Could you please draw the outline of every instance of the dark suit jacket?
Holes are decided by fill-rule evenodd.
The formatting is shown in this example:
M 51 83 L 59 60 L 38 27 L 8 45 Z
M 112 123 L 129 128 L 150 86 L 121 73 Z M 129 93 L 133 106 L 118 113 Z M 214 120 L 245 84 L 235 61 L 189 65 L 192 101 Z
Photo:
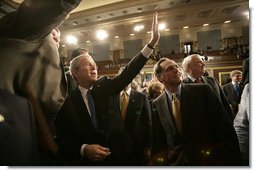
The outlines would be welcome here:
M 11 166 L 20 166 L 39 165 L 39 159 L 37 143 L 36 131 L 33 113 L 31 106 L 27 99 L 19 96 L 14 95 L 0 89 L 0 113 L 1 117 L 0 124 L 0 165 Z
M 129 101 L 126 113 L 126 117 L 124 121 L 121 121 L 125 130 L 126 135 L 123 137 L 129 137 L 129 143 L 127 144 L 129 149 L 128 155 L 124 158 L 122 158 L 123 154 L 123 149 L 118 149 L 117 154 L 115 160 L 119 162 L 119 164 L 124 165 L 130 166 L 147 165 L 148 163 L 148 155 L 151 149 L 152 141 L 152 131 L 151 114 L 150 105 L 147 96 L 144 94 L 132 89 L 130 94 Z M 119 107 L 120 100 L 118 95 L 117 101 L 112 103 Z M 120 108 L 119 111 L 115 113 L 120 114 Z
M 211 88 L 217 96 L 222 103 L 233 123 L 234 117 L 235 119 L 235 115 L 232 111 L 226 96 L 225 95 L 218 82 L 216 78 L 206 76 L 202 76 L 203 81 L 211 87 Z M 188 77 L 183 80 L 183 83 L 195 83 Z
M 229 102 L 232 106 L 231 106 L 235 115 L 237 114 L 238 109 L 238 105 L 240 102 L 241 96 L 243 89 L 242 85 L 238 85 L 240 86 L 239 94 L 238 98 L 234 90 L 234 87 L 232 83 L 230 83 L 232 82 L 228 83 L 222 86 L 222 88 Z
M 134 57 L 121 73 L 114 78 L 102 77 L 96 81 L 92 89 L 91 93 L 94 101 L 98 125 L 97 134 L 94 129 L 91 129 L 91 121 L 85 108 L 84 102 L 81 103 L 82 97 L 78 89 L 74 90 L 67 99 L 62 108 L 56 117 L 57 141 L 61 150 L 64 154 L 69 155 L 69 158 L 77 164 L 80 160 L 80 149 L 82 144 L 99 144 L 110 148 L 111 152 L 111 156 L 125 156 L 129 151 L 128 137 L 125 137 L 126 133 L 126 129 L 124 129 L 120 116 L 119 110 L 119 106 L 114 105 L 110 102 L 112 98 L 116 99 L 121 90 L 128 85 L 139 72 L 148 59 L 140 53 L 135 57 Z M 100 164 L 105 165 L 109 163 L 97 163 L 85 162 L 84 165 L 96 165 Z M 121 149 L 122 155 L 117 154 L 119 149 Z
M 65 99 L 67 92 L 67 86 L 63 67 L 61 64 L 58 52 L 58 47 L 50 34 L 53 28 L 58 27 L 64 20 L 70 11 L 74 9 L 79 4 L 80 0 L 74 0 L 70 1 L 66 0 L 56 0 L 52 1 L 48 0 L 35 2 L 36 1 L 25 0 L 18 8 L 17 12 L 13 12 L 0 19 L 0 61 L 1 65 L 0 72 L 1 77 L 0 88 L 5 89 L 14 94 L 25 96 L 24 88 L 28 85 L 31 89 L 34 95 L 38 100 L 45 115 L 48 121 L 52 121 L 55 115 L 62 105 Z
M 154 110 L 153 117 L 153 142 L 152 153 L 154 157 L 164 157 L 167 165 L 192 165 L 196 166 L 205 165 L 239 165 L 240 158 L 238 141 L 231 121 L 221 103 L 208 85 L 204 84 L 182 84 L 180 102 L 182 118 L 182 135 L 179 134 L 172 118 L 171 102 L 170 102 L 166 92 L 157 98 L 153 103 Z M 162 164 L 163 162 L 157 161 L 157 164 Z

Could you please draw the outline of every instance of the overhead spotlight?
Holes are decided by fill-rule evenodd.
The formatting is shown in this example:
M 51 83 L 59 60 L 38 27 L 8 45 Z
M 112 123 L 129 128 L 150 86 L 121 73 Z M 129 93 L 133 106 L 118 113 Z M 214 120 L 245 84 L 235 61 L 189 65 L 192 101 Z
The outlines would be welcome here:
M 205 27 L 210 25 L 207 23 L 202 25 Z
M 184 26 L 183 29 L 188 29 L 190 27 L 188 26 Z
M 87 40 L 86 43 L 90 43 L 90 40 Z
M 228 20 L 224 22 L 226 24 L 231 22 L 231 20 Z
M 70 44 L 77 44 L 77 38 L 76 37 L 72 35 L 68 35 L 66 38 L 67 43 Z
M 108 34 L 105 32 L 107 31 L 101 30 L 99 31 L 98 31 L 96 35 L 98 36 L 96 37 L 100 40 L 103 40 L 108 37 Z
M 169 31 L 170 29 L 169 28 L 165 28 L 164 31 Z
M 130 36 L 134 36 L 136 34 L 132 33 L 131 32 Z
M 164 23 L 160 23 L 159 26 L 159 30 L 164 30 L 166 28 L 166 24 Z
M 116 39 L 117 39 L 120 37 L 118 36 L 113 37 Z
M 144 25 L 136 25 L 134 28 L 134 30 L 138 32 L 143 29 L 144 29 Z

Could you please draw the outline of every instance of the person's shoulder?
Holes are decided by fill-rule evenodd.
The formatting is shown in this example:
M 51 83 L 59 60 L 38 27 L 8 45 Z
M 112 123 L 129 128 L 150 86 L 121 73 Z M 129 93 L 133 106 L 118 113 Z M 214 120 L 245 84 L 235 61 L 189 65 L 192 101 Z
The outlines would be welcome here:
M 0 96 L 3 100 L 7 102 L 8 101 L 12 101 L 27 102 L 28 100 L 26 98 L 15 94 L 13 94 L 5 90 L 1 89 L 0 92 Z
M 145 93 L 137 91 L 137 90 L 132 89 L 131 92 L 132 93 L 138 96 L 144 97 L 148 97 L 147 96 Z
M 164 92 L 161 94 L 151 102 L 154 104 L 157 103 L 161 103 L 161 101 L 163 101 L 166 97 L 166 95 L 167 97 L 166 92 Z

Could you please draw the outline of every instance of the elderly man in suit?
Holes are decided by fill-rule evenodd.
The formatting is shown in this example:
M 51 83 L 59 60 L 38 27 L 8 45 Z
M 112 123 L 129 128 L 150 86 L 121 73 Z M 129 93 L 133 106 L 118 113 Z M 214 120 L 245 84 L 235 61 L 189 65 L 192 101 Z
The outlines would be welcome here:
M 165 85 L 165 92 L 153 101 L 153 142 L 152 151 L 153 159 L 152 164 L 157 165 L 186 165 L 197 166 L 206 165 L 210 166 L 219 165 L 239 165 L 240 157 L 238 140 L 231 121 L 226 111 L 215 94 L 207 84 L 181 84 L 182 79 L 180 71 L 177 64 L 174 61 L 167 58 L 161 58 L 156 64 L 154 68 L 156 77 Z
M 109 160 L 112 153 L 113 157 L 119 148 L 123 155 L 129 151 L 125 148 L 125 144 L 128 146 L 125 135 L 125 130 L 119 120 L 120 115 L 114 112 L 120 109 L 116 105 L 112 106 L 109 105 L 110 98 L 119 94 L 121 90 L 129 84 L 140 71 L 147 61 L 149 56 L 151 55 L 154 47 L 158 42 L 160 35 L 158 29 L 158 15 L 156 12 L 153 18 L 151 38 L 149 42 L 127 65 L 121 73 L 112 78 L 104 77 L 98 79 L 96 63 L 90 55 L 84 54 L 77 57 L 72 60 L 70 68 L 71 72 L 78 84 L 78 88 L 72 91 L 57 115 L 55 120 L 57 137 L 56 139 L 62 153 L 65 158 L 65 163 L 81 165 L 112 165 Z
M 232 81 L 231 82 L 226 84 L 222 86 L 222 88 L 229 102 L 234 113 L 234 115 L 236 115 L 238 111 L 238 106 L 240 102 L 241 98 L 242 90 L 243 92 L 243 87 L 241 83 L 242 77 L 242 72 L 239 70 L 234 70 L 230 72 L 230 77 Z
M 4 90 L 0 89 L 0 150 L 0 165 L 11 166 L 31 166 L 40 165 L 37 140 L 36 134 L 36 130 L 33 112 L 30 102 L 25 98 L 20 96 L 14 95 Z
M 61 64 L 58 52 L 60 37 L 60 33 L 57 27 L 65 20 L 68 15 L 80 2 L 80 0 L 40 0 L 36 1 L 28 0 L 24 0 L 16 11 L 12 12 L 1 18 L 0 23 L 0 64 L 1 62 L 0 73 L 1 77 L 0 88 L 1 88 L 13 94 L 28 97 L 31 101 L 33 105 L 37 127 L 41 154 L 48 156 L 48 153 L 56 153 L 58 149 L 54 141 L 52 133 L 54 131 L 53 120 L 55 115 L 62 105 L 67 94 L 67 85 L 63 67 Z
M 218 82 L 215 78 L 207 76 L 203 76 L 205 72 L 205 65 L 203 61 L 201 60 L 201 56 L 197 54 L 193 54 L 188 56 L 183 60 L 182 65 L 183 70 L 187 73 L 187 76 L 184 80 L 183 78 L 183 83 L 205 83 L 209 85 L 218 97 L 227 111 L 233 123 L 233 121 L 235 116 L 232 111 L 230 107 L 229 103 Z

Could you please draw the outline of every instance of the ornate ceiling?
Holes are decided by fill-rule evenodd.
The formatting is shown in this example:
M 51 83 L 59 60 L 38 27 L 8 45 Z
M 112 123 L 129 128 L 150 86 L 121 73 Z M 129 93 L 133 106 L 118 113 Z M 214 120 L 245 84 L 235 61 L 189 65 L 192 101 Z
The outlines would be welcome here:
M 159 22 L 165 22 L 167 26 L 165 27 L 171 30 L 179 30 L 187 25 L 190 27 L 200 27 L 207 22 L 211 25 L 216 24 L 222 24 L 224 21 L 229 20 L 236 22 L 240 21 L 244 24 L 249 24 L 249 21 L 246 16 L 249 11 L 249 0 L 83 0 L 79 6 L 72 12 L 68 20 L 64 22 L 60 28 L 62 32 L 63 37 L 68 34 L 71 34 L 78 37 L 79 42 L 91 41 L 95 41 L 96 37 L 95 35 L 97 30 L 103 29 L 109 33 L 109 39 L 113 39 L 114 36 L 125 37 L 129 36 L 131 32 L 134 33 L 133 28 L 136 24 L 144 24 L 144 29 L 136 34 L 138 35 L 145 34 L 150 30 L 152 14 L 157 10 L 159 13 Z M 3 0 L 0 4 L 0 17 L 7 12 L 15 9 L 22 0 Z M 65 43 L 65 39 L 61 42 Z

